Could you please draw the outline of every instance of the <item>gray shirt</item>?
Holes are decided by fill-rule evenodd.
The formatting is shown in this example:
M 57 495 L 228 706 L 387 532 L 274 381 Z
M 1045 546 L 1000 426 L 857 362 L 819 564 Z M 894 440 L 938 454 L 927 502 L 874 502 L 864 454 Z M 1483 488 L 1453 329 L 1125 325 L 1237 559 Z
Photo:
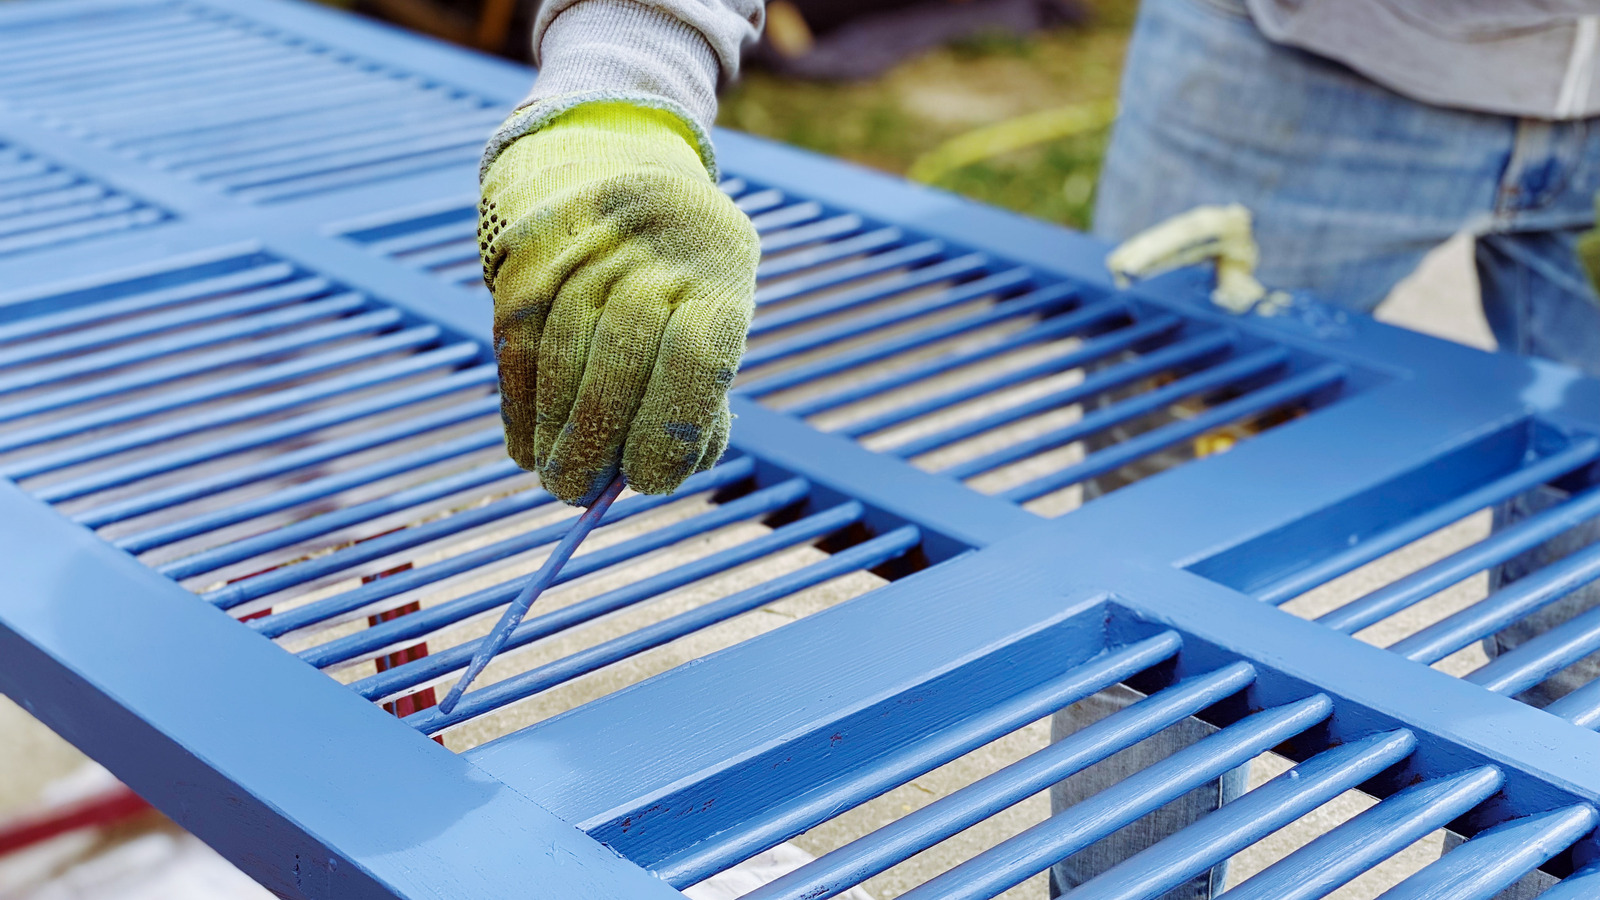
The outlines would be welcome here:
M 1433 105 L 1525 117 L 1562 120 L 1600 116 L 1600 0 L 1245 0 L 1257 25 L 1269 39 L 1333 59 L 1402 94 Z M 671 110 L 685 118 L 700 136 L 702 154 L 711 165 L 709 129 L 716 112 L 716 87 L 736 75 L 742 48 L 756 40 L 763 23 L 763 0 L 546 0 L 535 19 L 534 44 L 540 75 L 522 110 L 489 142 L 485 165 L 510 141 L 533 130 L 571 106 L 597 98 L 622 99 Z
M 1564 120 L 1600 116 L 1600 0 L 1246 0 L 1257 25 L 1271 40 L 1331 58 L 1402 94 L 1433 105 L 1532 118 Z

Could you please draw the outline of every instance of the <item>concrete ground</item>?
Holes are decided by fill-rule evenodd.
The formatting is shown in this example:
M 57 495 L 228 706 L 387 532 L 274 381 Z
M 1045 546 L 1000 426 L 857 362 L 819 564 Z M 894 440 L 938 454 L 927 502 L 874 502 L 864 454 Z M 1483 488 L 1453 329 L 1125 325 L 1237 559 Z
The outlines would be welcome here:
M 76 839 L 24 865 L 0 861 L 0 900 L 121 900 L 133 896 L 176 897 L 175 889 L 143 886 L 120 889 L 117 881 L 94 877 L 116 863 L 162 868 L 208 853 L 157 822 L 127 834 Z M 813 854 L 821 854 L 1046 745 L 1049 722 L 1041 720 L 795 839 L 795 844 Z M 1493 345 L 1476 307 L 1477 288 L 1471 265 L 1470 242 L 1458 239 L 1437 250 L 1416 274 L 1401 285 L 1379 313 L 1387 321 L 1476 346 Z M 45 785 L 78 769 L 85 760 L 14 704 L 0 697 L 0 819 L 38 802 Z M 875 898 L 886 900 L 972 854 L 1047 817 L 1049 804 L 1041 794 L 869 881 L 866 887 Z M 1290 612 L 1313 616 L 1485 535 L 1488 521 L 1480 516 L 1424 539 L 1288 605 Z M 1372 803 L 1366 797 L 1346 795 L 1235 857 L 1230 881 L 1234 884 Z M 1481 598 L 1486 587 L 1480 577 L 1405 615 L 1360 633 L 1360 638 L 1385 646 L 1453 607 Z M 1437 856 L 1440 836 L 1436 833 L 1335 895 L 1342 900 L 1368 899 Z M 249 894 L 206 867 L 212 900 Z M 1040 900 L 1047 894 L 1042 876 L 1006 892 L 1007 900 Z M 1251 767 L 1255 785 L 1287 768 L 1282 760 L 1266 756 Z M 1473 650 L 1440 662 L 1440 667 L 1462 674 L 1482 663 Z M 682 660 L 662 655 L 644 663 L 655 671 Z M 760 613 L 773 619 L 760 628 L 782 624 L 782 611 Z M 582 702 L 586 691 L 565 696 L 566 703 Z

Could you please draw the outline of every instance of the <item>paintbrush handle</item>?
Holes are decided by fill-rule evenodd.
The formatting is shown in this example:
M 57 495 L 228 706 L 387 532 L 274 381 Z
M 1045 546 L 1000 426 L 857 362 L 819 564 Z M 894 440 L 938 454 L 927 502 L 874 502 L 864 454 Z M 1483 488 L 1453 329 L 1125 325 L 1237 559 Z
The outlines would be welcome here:
M 582 541 L 597 525 L 625 485 L 620 473 L 606 487 L 588 509 L 580 515 L 536 573 L 508 607 L 475 654 L 464 674 L 438 706 L 440 712 L 446 714 L 452 712 L 467 688 L 490 662 L 504 647 L 512 633 L 544 590 L 552 584 L 564 565 Z

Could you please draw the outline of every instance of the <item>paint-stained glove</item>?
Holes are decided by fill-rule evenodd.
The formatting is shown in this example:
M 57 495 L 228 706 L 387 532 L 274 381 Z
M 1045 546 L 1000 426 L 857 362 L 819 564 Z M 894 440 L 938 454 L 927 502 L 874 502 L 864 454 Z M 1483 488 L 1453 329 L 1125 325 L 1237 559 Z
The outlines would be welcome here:
M 1225 206 L 1199 206 L 1164 220 L 1125 240 L 1107 257 L 1106 264 L 1118 283 L 1124 286 L 1132 280 L 1211 260 L 1216 263 L 1216 284 L 1212 296 L 1213 302 L 1233 313 L 1247 312 L 1269 295 L 1254 274 L 1260 252 L 1252 231 L 1252 218 L 1248 209 L 1238 203 Z
M 509 454 L 523 467 L 539 471 L 544 488 L 567 503 L 588 503 L 620 469 L 631 488 L 646 493 L 669 493 L 692 473 L 712 467 L 726 448 L 731 422 L 726 395 L 740 360 L 752 312 L 759 241 L 748 218 L 714 185 L 688 127 L 670 113 L 619 102 L 593 102 L 576 107 L 503 150 L 484 173 L 479 218 L 479 240 L 486 282 L 495 298 L 494 333 Z

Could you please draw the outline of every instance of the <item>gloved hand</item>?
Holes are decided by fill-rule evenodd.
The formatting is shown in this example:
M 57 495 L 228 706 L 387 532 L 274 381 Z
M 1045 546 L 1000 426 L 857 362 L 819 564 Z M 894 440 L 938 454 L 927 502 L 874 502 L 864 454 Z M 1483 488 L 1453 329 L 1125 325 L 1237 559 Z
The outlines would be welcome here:
M 1159 222 L 1122 242 L 1107 258 L 1106 263 L 1117 284 L 1124 287 L 1133 280 L 1214 259 L 1216 264 L 1216 284 L 1212 294 L 1212 302 L 1234 313 L 1245 313 L 1269 295 L 1254 274 L 1260 252 L 1252 231 L 1252 218 L 1248 209 L 1238 203 L 1225 206 L 1199 206 Z
M 713 466 L 726 448 L 731 423 L 726 394 L 736 372 L 751 317 L 759 241 L 747 217 L 716 187 L 697 151 L 690 128 L 670 113 L 619 102 L 595 102 L 578 106 L 507 147 L 485 172 L 479 215 L 479 242 L 486 282 L 495 299 L 494 331 L 508 452 L 521 466 L 538 471 L 545 489 L 566 502 L 588 504 L 620 469 L 630 486 L 644 493 L 669 493 L 691 474 Z

